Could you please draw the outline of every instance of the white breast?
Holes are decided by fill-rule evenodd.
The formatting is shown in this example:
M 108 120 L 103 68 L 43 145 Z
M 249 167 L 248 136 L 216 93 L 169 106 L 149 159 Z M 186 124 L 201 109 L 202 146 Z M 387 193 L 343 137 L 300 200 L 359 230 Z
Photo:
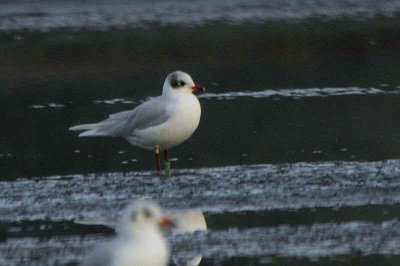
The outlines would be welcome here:
M 113 258 L 111 265 L 114 266 L 165 266 L 168 264 L 169 254 L 169 250 L 167 244 L 160 234 L 146 234 L 144 239 L 135 239 L 130 241 L 127 239 L 121 240 L 115 243 L 114 247 L 114 251 Z
M 161 150 L 169 149 L 187 140 L 195 131 L 199 124 L 201 113 L 201 108 L 197 97 L 190 93 L 183 93 L 179 95 L 174 95 L 174 99 L 170 100 L 166 110 L 169 114 L 169 119 L 161 125 L 149 128 L 135 131 L 135 135 L 141 139 L 141 146 L 146 149 L 153 150 L 157 144 Z

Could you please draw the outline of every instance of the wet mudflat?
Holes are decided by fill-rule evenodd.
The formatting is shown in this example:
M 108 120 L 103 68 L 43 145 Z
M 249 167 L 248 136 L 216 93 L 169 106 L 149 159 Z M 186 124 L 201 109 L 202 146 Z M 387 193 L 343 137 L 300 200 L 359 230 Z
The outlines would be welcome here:
M 169 236 L 174 256 L 187 257 L 203 254 L 201 265 L 398 265 L 400 261 L 400 122 L 400 68 L 398 62 L 400 56 L 399 1 L 355 2 L 320 0 L 303 4 L 290 1 L 272 1 L 267 5 L 254 1 L 240 2 L 211 1 L 208 9 L 200 9 L 195 2 L 162 1 L 158 4 L 117 2 L 113 5 L 100 1 L 84 1 L 77 10 L 75 1 L 36 1 L 18 3 L 3 1 L 0 5 L 0 120 L 2 127 L 0 134 L 0 265 L 77 265 L 88 251 L 111 238 L 115 231 L 101 223 L 115 220 L 126 205 L 136 199 L 146 197 L 156 200 L 168 212 L 195 210 L 203 211 L 209 231 Z M 189 141 L 171 150 L 173 178 L 167 179 L 155 176 L 153 154 L 130 146 L 124 140 L 108 138 L 81 139 L 67 129 L 72 125 L 100 120 L 112 113 L 133 108 L 148 97 L 159 95 L 165 74 L 177 69 L 189 72 L 197 83 L 207 86 L 208 92 L 198 95 L 202 106 L 201 125 Z M 185 16 L 165 16 L 167 11 Z

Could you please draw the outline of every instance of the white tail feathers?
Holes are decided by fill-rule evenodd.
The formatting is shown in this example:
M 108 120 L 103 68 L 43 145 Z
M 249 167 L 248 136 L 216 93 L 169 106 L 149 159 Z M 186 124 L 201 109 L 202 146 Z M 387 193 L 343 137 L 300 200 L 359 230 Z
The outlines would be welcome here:
M 89 131 L 85 131 L 79 134 L 78 136 L 81 137 L 90 137 L 103 136 L 107 136 L 106 134 L 97 132 L 94 130 L 87 130 Z
M 78 137 L 86 137 L 105 136 L 109 136 L 113 137 L 120 136 L 124 133 L 122 130 L 128 118 L 130 117 L 131 111 L 124 111 L 110 115 L 110 117 L 102 121 L 97 123 L 77 125 L 69 128 L 69 130 L 74 131 L 84 131 Z
M 74 131 L 80 131 L 84 130 L 85 131 L 81 133 L 80 132 L 79 137 L 86 137 L 105 136 L 113 136 L 112 132 L 108 129 L 107 128 L 107 124 L 103 123 L 95 123 L 93 124 L 85 124 L 74 126 L 69 128 L 69 130 Z

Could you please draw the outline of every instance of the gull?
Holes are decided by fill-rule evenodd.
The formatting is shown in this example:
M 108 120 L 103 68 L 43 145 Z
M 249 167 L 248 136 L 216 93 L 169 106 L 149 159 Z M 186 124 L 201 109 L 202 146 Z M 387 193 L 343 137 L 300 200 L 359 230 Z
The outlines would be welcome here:
M 162 232 L 168 236 L 172 236 L 181 234 L 192 233 L 199 231 L 207 232 L 207 224 L 204 215 L 201 211 L 194 211 L 167 213 L 164 216 L 169 218 L 173 223 L 173 227 L 170 228 L 170 230 L 163 230 Z M 175 247 L 173 247 L 172 250 L 173 251 L 172 256 L 173 262 L 178 266 L 195 266 L 199 265 L 202 259 L 202 254 L 195 254 L 192 256 L 185 256 L 185 251 Z M 96 217 L 88 219 L 78 220 L 74 223 L 89 225 L 102 225 L 111 228 L 117 232 L 118 232 L 118 222 L 111 217 Z M 169 227 L 163 227 L 167 229 Z
M 117 226 L 118 235 L 113 241 L 102 246 L 96 250 L 83 261 L 82 266 L 166 266 L 169 262 L 170 250 L 169 246 L 160 229 L 160 226 L 167 227 L 171 227 L 173 223 L 170 217 L 164 216 L 158 204 L 152 201 L 146 200 L 141 200 L 128 207 L 124 212 Z
M 205 91 L 204 87 L 194 83 L 190 75 L 181 71 L 176 71 L 169 74 L 166 78 L 163 87 L 161 96 L 152 98 L 136 107 L 132 110 L 112 114 L 106 119 L 100 122 L 91 124 L 84 124 L 71 127 L 69 130 L 76 131 L 85 131 L 80 133 L 79 137 L 95 137 L 100 136 L 123 137 L 131 144 L 150 151 L 154 151 L 157 167 L 158 175 L 161 167 L 160 162 L 160 151 L 164 152 L 164 159 L 166 168 L 169 172 L 169 166 L 168 149 L 169 149 L 187 140 L 194 132 L 199 124 L 201 113 L 201 108 L 198 100 L 192 91 Z

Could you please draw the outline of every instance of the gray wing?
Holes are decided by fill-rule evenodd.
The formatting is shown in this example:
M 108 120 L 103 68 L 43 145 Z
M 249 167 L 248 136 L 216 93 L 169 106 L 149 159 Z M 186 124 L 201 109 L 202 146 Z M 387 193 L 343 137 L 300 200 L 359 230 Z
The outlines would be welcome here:
M 159 98 L 161 97 L 157 97 L 150 100 L 140 105 L 133 110 L 131 112 L 127 118 L 124 124 L 120 128 L 118 133 L 122 136 L 126 136 L 130 134 L 133 130 L 138 129 L 143 129 L 159 125 L 167 121 L 169 117 L 166 110 L 166 103 Z
M 143 129 L 155 126 L 164 123 L 169 117 L 166 111 L 166 104 L 160 97 L 156 97 L 138 106 L 134 109 L 130 111 L 125 111 L 109 115 L 109 118 L 98 123 L 80 125 L 69 128 L 74 131 L 85 130 L 84 132 L 79 135 L 80 137 L 103 136 L 128 136 L 136 129 Z

